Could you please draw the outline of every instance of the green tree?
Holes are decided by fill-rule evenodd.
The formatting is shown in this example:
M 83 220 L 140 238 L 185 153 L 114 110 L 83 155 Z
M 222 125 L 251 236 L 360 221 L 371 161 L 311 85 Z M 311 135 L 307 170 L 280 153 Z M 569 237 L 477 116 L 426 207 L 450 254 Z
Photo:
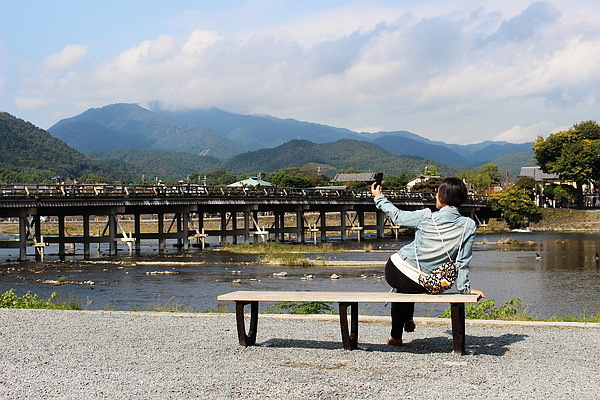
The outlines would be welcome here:
M 434 165 L 427 165 L 425 168 L 425 175 L 434 176 L 440 176 L 440 175 L 437 169 Z
M 384 183 L 383 185 L 385 189 L 390 190 L 394 190 L 405 189 L 407 184 L 409 180 L 407 173 L 403 173 L 399 176 L 389 175 L 384 175 Z
M 235 182 L 238 180 L 236 176 L 231 173 L 224 170 L 217 170 L 206 174 L 207 180 L 207 185 L 215 185 L 213 186 L 222 185 L 227 185 Z
M 558 174 L 562 180 L 573 180 L 577 186 L 577 208 L 583 208 L 583 186 L 586 182 L 600 179 L 600 125 L 595 121 L 590 120 L 574 124 L 571 129 L 550 135 L 545 139 L 539 135 L 533 146 L 534 155 L 540 167 L 544 172 Z
M 507 188 L 501 192 L 493 194 L 488 197 L 488 203 L 493 210 L 501 212 L 510 229 L 515 229 L 528 226 L 529 222 L 537 222 L 541 220 L 542 216 L 541 209 L 532 203 L 529 195 L 520 187 L 515 185 Z
M 276 186 L 281 187 L 290 187 L 294 188 L 309 187 L 313 186 L 313 182 L 311 179 L 298 175 L 298 168 L 287 168 L 289 169 L 275 171 L 270 178 L 271 183 Z
M 553 184 L 545 187 L 543 193 L 548 199 L 556 201 L 560 206 L 565 206 L 572 202 L 577 201 L 577 189 L 570 185 L 563 184 L 561 185 Z
M 515 184 L 515 186 L 521 187 L 530 197 L 533 200 L 535 197 L 535 190 L 537 186 L 536 182 L 533 178 L 525 176 L 521 176 L 517 181 Z
M 431 178 L 425 181 L 421 182 L 420 182 L 414 185 L 411 190 L 413 192 L 435 192 L 440 183 L 442 179 L 440 178 Z

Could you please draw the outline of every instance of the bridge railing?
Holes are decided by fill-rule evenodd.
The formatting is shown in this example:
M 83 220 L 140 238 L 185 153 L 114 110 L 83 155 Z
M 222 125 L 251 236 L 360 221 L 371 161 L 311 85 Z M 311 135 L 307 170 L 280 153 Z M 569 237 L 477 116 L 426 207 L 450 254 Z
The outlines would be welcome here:
M 333 198 L 348 199 L 360 199 L 373 198 L 369 190 L 360 190 L 333 188 L 300 188 L 260 187 L 242 187 L 206 186 L 189 184 L 177 185 L 78 184 L 0 184 L 0 199 L 34 199 L 57 198 L 129 198 L 168 197 L 191 198 L 195 197 L 230 198 L 298 198 L 329 199 Z M 412 192 L 405 190 L 389 190 L 384 193 L 390 199 L 396 199 L 420 201 L 435 201 L 435 193 L 417 192 Z M 485 197 L 475 195 L 470 197 L 470 201 L 485 202 Z

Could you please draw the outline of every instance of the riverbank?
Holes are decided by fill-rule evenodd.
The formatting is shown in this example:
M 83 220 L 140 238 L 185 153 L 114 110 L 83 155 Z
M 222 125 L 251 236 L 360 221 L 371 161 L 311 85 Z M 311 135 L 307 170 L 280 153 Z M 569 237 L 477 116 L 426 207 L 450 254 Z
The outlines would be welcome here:
M 482 399 L 545 398 L 564 399 L 576 396 L 581 399 L 597 399 L 597 365 L 591 361 L 600 358 L 600 328 L 525 326 L 467 326 L 467 347 L 474 355 L 459 357 L 451 354 L 452 340 L 448 325 L 423 325 L 419 322 L 414 333 L 406 334 L 404 348 L 384 345 L 389 329 L 388 323 L 364 322 L 359 323 L 359 350 L 350 352 L 341 349 L 338 320 L 288 319 L 260 317 L 257 347 L 244 348 L 238 345 L 234 314 L 191 314 L 0 309 L 0 353 L 0 398 L 11 400 L 32 399 L 187 399 L 192 398 L 215 399 L 397 399 L 473 398 Z M 24 327 L 36 326 L 24 332 Z
M 546 232 L 600 232 L 600 210 L 555 209 L 551 208 L 546 208 L 542 210 L 542 220 L 536 223 L 532 223 L 528 226 L 531 231 Z M 509 231 L 508 226 L 503 220 L 491 219 L 485 227 L 479 227 L 479 232 L 498 232 Z

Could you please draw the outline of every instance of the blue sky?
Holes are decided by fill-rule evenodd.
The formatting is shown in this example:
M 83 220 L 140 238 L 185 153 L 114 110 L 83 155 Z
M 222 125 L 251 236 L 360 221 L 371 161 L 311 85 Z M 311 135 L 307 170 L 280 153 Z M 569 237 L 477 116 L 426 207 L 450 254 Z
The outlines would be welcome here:
M 0 0 L 0 109 L 44 128 L 89 109 L 119 102 L 136 103 L 145 106 L 156 101 L 171 109 L 214 107 L 241 114 L 263 114 L 325 124 L 359 131 L 408 130 L 433 140 L 464 144 L 492 140 L 523 142 L 567 128 L 581 120 L 599 120 L 600 49 L 600 4 L 597 0 L 501 1 L 442 0 L 382 1 L 299 1 L 265 0 L 244 1 L 66 0 Z

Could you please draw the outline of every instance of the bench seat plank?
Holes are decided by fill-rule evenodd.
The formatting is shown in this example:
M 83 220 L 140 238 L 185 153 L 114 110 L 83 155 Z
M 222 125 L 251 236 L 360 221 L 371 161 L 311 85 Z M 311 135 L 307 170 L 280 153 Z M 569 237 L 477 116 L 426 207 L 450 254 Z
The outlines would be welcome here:
M 306 291 L 236 291 L 230 293 L 219 295 L 216 300 L 223 301 L 266 301 L 277 302 L 281 301 L 322 302 L 364 302 L 368 303 L 387 302 L 408 302 L 431 303 L 474 303 L 478 302 L 478 295 L 450 294 L 440 294 L 436 295 L 426 294 L 409 294 L 386 292 L 328 292 Z

